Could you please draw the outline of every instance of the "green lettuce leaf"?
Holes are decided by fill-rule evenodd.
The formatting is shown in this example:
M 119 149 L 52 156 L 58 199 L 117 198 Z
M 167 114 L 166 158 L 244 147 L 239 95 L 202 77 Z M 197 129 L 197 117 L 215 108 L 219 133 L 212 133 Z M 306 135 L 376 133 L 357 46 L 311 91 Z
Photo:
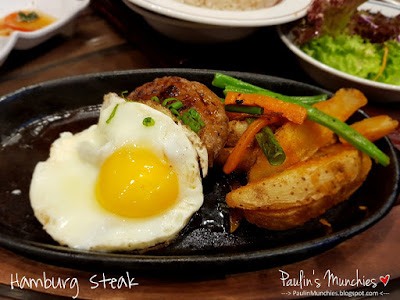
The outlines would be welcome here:
M 379 72 L 382 62 L 382 47 L 378 44 L 374 44 L 364 41 L 360 36 L 356 35 L 351 36 L 342 34 L 335 37 L 324 35 L 307 43 L 302 46 L 302 50 L 309 55 L 323 63 L 341 71 L 360 77 L 370 79 L 374 78 Z

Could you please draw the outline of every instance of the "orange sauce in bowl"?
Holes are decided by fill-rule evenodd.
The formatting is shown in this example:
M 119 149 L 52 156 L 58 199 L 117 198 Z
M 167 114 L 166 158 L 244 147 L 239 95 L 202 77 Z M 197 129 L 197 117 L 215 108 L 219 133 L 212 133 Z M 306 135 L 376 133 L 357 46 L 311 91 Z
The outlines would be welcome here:
M 0 20 L 0 36 L 8 36 L 14 31 L 21 31 L 28 32 L 38 30 L 46 26 L 47 26 L 56 21 L 55 17 L 36 11 L 18 11 L 9 14 Z

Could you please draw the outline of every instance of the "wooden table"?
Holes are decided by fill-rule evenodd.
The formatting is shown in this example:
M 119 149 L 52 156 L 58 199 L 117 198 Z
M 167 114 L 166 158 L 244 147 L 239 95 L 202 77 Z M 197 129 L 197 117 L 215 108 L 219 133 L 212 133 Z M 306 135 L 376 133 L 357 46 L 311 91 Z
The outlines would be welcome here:
M 47 80 L 81 74 L 108 71 L 160 67 L 185 67 L 243 71 L 268 74 L 318 85 L 302 71 L 294 57 L 279 41 L 274 28 L 263 28 L 243 41 L 221 45 L 187 45 L 169 40 L 150 29 L 146 23 L 122 4 L 120 0 L 96 0 L 62 34 L 35 48 L 27 51 L 13 51 L 0 70 L 0 96 L 22 87 Z M 383 220 L 365 232 L 320 255 L 295 263 L 259 271 L 193 279 L 168 278 L 168 274 L 142 276 L 130 275 L 138 285 L 127 288 L 116 289 L 99 287 L 95 289 L 88 279 L 95 275 L 102 276 L 101 272 L 97 273 L 58 267 L 31 260 L 0 248 L 0 295 L 12 298 L 22 298 L 33 297 L 54 299 L 54 295 L 70 297 L 76 294 L 76 288 L 54 289 L 34 288 L 30 290 L 11 289 L 11 275 L 15 279 L 16 274 L 30 278 L 43 278 L 43 272 L 50 278 L 76 278 L 79 282 L 79 297 L 102 299 L 123 298 L 146 299 L 255 299 L 300 298 L 289 294 L 300 288 L 284 286 L 280 276 L 286 272 L 298 280 L 302 271 L 308 279 L 323 278 L 328 270 L 341 278 L 354 278 L 358 276 L 365 279 L 373 278 L 379 282 L 379 276 L 391 275 L 386 288 L 381 284 L 375 290 L 389 294 L 378 299 L 400 299 L 400 206 L 396 205 Z M 385 113 L 400 121 L 400 109 L 398 105 L 387 105 L 369 104 L 365 110 L 372 115 Z M 400 130 L 389 136 L 400 150 Z M 333 291 L 355 289 L 355 287 L 328 287 L 318 289 Z M 118 278 L 116 274 L 106 274 L 106 276 Z M 310 291 L 309 287 L 304 287 L 301 291 Z M 311 296 L 305 293 L 301 297 Z

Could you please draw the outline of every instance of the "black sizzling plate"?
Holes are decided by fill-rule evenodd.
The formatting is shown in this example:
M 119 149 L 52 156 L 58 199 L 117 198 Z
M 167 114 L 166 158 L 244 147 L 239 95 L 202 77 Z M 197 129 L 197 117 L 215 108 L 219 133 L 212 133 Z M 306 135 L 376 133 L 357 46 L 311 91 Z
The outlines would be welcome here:
M 216 167 L 204 181 L 205 204 L 194 216 L 175 241 L 167 247 L 143 253 L 107 253 L 75 250 L 60 246 L 48 236 L 34 216 L 29 201 L 29 188 L 32 171 L 37 162 L 47 158 L 50 145 L 62 131 L 79 131 L 96 122 L 99 106 L 105 93 L 112 91 L 119 93 L 125 90 L 131 90 L 144 83 L 166 75 L 176 75 L 201 82 L 211 87 L 211 82 L 215 71 L 182 69 L 149 69 L 88 75 L 62 79 L 35 85 L 0 98 L 1 145 L 0 152 L 0 245 L 32 258 L 54 264 L 76 268 L 143 272 L 157 270 L 157 274 L 167 273 L 212 271 L 212 273 L 251 270 L 280 265 L 309 257 L 328 249 L 361 232 L 379 220 L 389 211 L 396 199 L 398 191 L 399 163 L 394 150 L 388 139 L 379 140 L 378 146 L 391 157 L 391 165 L 385 168 L 375 164 L 363 186 L 348 200 L 331 209 L 323 216 L 332 226 L 331 232 L 317 220 L 313 220 L 298 228 L 280 232 L 268 231 L 245 222 L 232 234 L 228 233 L 226 207 L 223 200 L 232 183 L 244 180 L 236 175 L 226 176 Z M 227 72 L 231 75 L 284 94 L 293 95 L 309 95 L 327 92 L 310 85 L 273 77 L 253 74 Z M 358 112 L 353 120 L 364 118 L 365 114 Z M 368 210 L 360 210 L 358 206 L 366 206 Z

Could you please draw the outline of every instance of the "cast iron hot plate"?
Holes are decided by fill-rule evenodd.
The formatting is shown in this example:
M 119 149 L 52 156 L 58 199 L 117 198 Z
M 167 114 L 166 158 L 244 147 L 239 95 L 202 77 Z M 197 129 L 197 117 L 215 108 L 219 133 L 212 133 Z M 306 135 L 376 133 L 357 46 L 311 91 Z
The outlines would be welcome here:
M 366 182 L 350 199 L 329 210 L 323 217 L 333 226 L 331 232 L 317 220 L 313 220 L 298 228 L 280 232 L 268 231 L 244 222 L 232 235 L 227 230 L 227 217 L 224 198 L 232 183 L 244 178 L 224 175 L 218 168 L 213 168 L 204 182 L 205 203 L 173 243 L 167 247 L 145 253 L 108 253 L 75 250 L 60 246 L 48 236 L 34 216 L 29 201 L 29 187 L 32 171 L 37 162 L 47 158 L 50 145 L 62 131 L 77 132 L 96 122 L 103 95 L 111 91 L 119 93 L 125 90 L 130 90 L 157 77 L 175 75 L 204 83 L 217 92 L 222 92 L 210 86 L 215 71 L 209 70 L 174 69 L 150 69 L 96 74 L 60 79 L 31 86 L 0 98 L 1 145 L 0 154 L 0 245 L 26 256 L 53 264 L 84 269 L 119 270 L 130 270 L 140 272 L 184 272 L 233 272 L 271 267 L 306 258 L 328 249 L 361 232 L 379 220 L 389 211 L 396 199 L 398 191 L 399 165 L 395 150 L 386 138 L 379 141 L 378 146 L 391 157 L 391 163 L 387 168 L 374 164 Z M 327 92 L 322 89 L 301 83 L 274 77 L 245 73 L 227 72 L 231 75 L 283 94 L 294 95 L 310 95 Z M 358 112 L 352 120 L 366 117 L 362 112 Z M 366 206 L 368 210 L 360 210 L 358 206 Z

